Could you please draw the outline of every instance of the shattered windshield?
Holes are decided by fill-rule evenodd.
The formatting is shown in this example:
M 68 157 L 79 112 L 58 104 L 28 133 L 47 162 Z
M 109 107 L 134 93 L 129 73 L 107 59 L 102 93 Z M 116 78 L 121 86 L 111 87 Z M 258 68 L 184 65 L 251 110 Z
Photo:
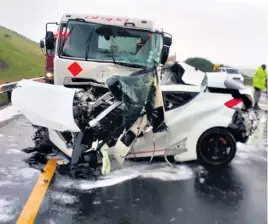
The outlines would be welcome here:
M 65 41 L 60 40 L 61 45 L 59 49 L 59 57 L 65 57 L 78 58 L 80 59 L 98 61 L 105 61 L 129 64 L 139 66 L 150 68 L 154 66 L 154 62 L 159 63 L 163 44 L 163 39 L 161 34 L 147 31 L 106 25 L 70 20 L 62 32 L 67 32 L 66 39 Z

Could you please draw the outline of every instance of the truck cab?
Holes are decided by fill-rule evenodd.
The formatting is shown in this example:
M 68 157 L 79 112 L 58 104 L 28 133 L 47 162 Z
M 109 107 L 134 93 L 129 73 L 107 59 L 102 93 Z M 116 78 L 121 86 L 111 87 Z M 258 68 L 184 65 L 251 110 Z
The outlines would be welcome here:
M 70 14 L 63 15 L 59 24 L 58 32 L 66 35 L 58 35 L 57 40 L 46 38 L 46 48 L 49 50 L 55 50 L 54 65 L 54 85 L 63 85 L 67 87 L 84 87 L 94 84 L 96 85 L 104 83 L 106 79 L 113 75 L 126 76 L 136 71 L 157 66 L 166 62 L 169 54 L 169 49 L 172 43 L 172 38 L 170 34 L 164 32 L 162 28 L 158 26 L 151 20 L 126 17 L 119 17 L 96 15 Z M 52 36 L 48 32 L 46 37 Z

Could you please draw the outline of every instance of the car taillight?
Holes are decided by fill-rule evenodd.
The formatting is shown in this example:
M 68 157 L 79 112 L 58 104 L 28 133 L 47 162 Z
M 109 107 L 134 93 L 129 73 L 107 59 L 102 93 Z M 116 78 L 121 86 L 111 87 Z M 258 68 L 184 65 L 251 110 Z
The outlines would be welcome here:
M 232 99 L 224 103 L 225 106 L 229 108 L 232 108 L 239 107 L 243 101 L 242 100 L 241 98 L 234 98 L 236 99 Z

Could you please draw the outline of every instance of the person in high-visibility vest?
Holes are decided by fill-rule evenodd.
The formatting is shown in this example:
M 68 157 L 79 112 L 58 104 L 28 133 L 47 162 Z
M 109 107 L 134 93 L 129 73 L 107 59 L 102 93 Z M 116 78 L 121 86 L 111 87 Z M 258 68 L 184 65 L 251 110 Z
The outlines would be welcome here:
M 220 66 L 219 64 L 215 64 L 213 70 L 213 72 L 217 72 Z
M 253 78 L 253 82 L 254 94 L 254 98 L 255 102 L 254 109 L 260 109 L 260 107 L 258 105 L 260 99 L 261 93 L 261 91 L 264 91 L 267 87 L 267 77 L 268 75 L 266 71 L 266 65 L 264 64 L 260 66 L 255 73 Z

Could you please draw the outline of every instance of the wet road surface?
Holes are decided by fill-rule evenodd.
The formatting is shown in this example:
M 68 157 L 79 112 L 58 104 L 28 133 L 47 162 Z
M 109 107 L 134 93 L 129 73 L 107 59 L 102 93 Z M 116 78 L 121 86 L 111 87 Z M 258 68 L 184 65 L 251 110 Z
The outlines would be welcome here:
M 160 162 L 151 165 L 147 162 L 138 163 L 128 162 L 127 167 L 122 170 L 115 170 L 107 177 L 97 181 L 91 180 L 75 180 L 57 173 L 54 178 L 43 202 L 35 223 L 40 224 L 49 224 L 60 223 L 69 224 L 74 223 L 115 224 L 119 223 L 126 224 L 130 223 L 139 224 L 147 223 L 162 224 L 168 223 L 191 224 L 228 224 L 263 224 L 267 223 L 267 125 L 266 114 L 262 112 L 259 128 L 246 144 L 238 144 L 238 151 L 236 157 L 229 167 L 220 172 L 207 171 L 196 163 L 177 164 L 175 168 L 170 168 L 166 163 Z M 22 153 L 20 149 L 31 146 L 31 136 L 34 130 L 24 117 L 20 116 L 10 120 L 0 121 L 0 223 L 15 223 L 39 176 L 40 172 L 32 168 L 24 161 L 29 155 Z M 17 114 L 9 108 L 11 114 Z

